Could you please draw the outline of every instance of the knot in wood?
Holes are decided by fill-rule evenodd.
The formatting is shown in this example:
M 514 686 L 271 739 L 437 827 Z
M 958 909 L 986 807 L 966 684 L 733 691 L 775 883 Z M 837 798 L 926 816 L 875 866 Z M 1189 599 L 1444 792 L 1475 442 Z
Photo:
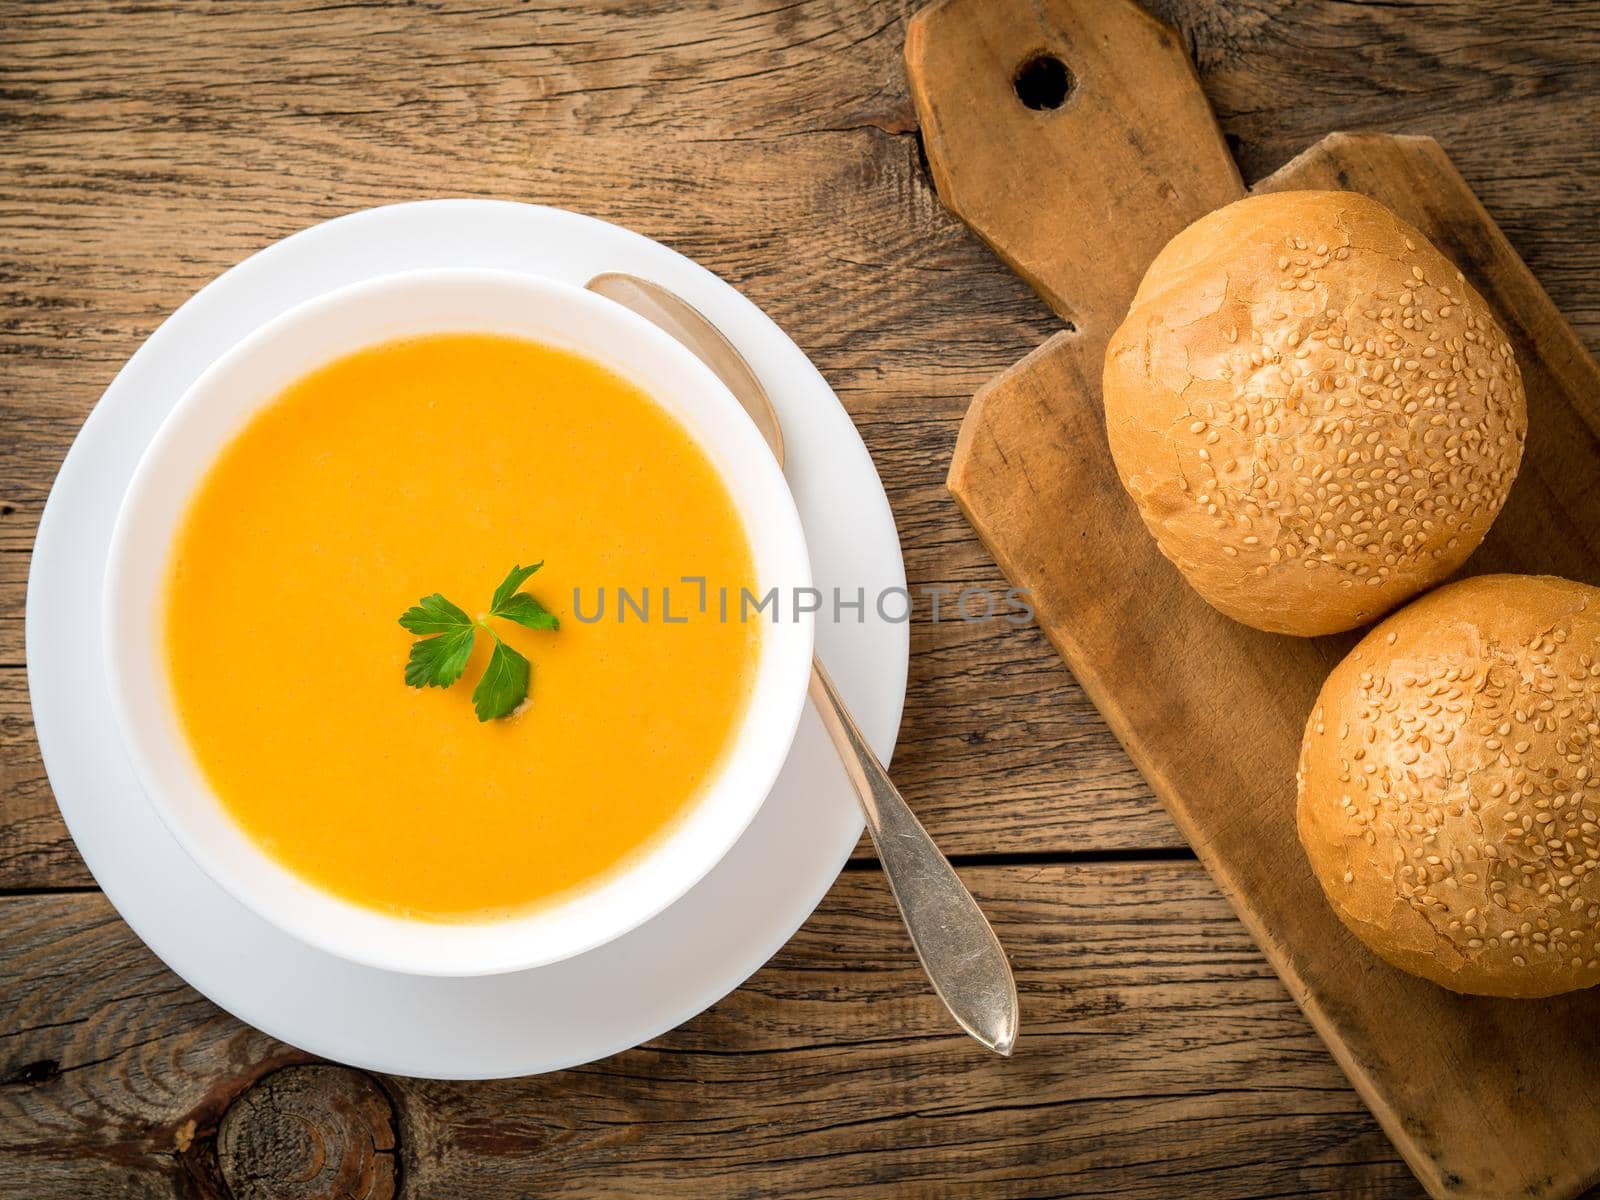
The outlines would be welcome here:
M 365 1073 L 331 1065 L 304 1065 L 271 1072 L 241 1095 L 225 1113 L 218 1132 L 217 1153 L 221 1174 L 235 1200 L 390 1200 L 397 1194 L 395 1112 L 385 1093 Z

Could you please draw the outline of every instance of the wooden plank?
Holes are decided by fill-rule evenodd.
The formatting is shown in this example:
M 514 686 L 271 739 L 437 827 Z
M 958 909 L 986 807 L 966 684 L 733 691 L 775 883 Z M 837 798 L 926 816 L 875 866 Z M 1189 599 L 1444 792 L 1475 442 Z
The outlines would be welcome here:
M 1100 287 L 1079 295 L 1043 294 L 1072 313 L 1077 331 L 1060 334 L 977 394 L 957 447 L 950 486 L 1013 583 L 1035 591 L 1041 622 L 1430 1192 L 1436 1196 L 1575 1195 L 1600 1177 L 1600 1032 L 1590 1037 L 1600 993 L 1511 1006 L 1455 996 L 1383 966 L 1335 920 L 1302 857 L 1293 825 L 1293 775 L 1300 734 L 1320 682 L 1351 638 L 1304 640 L 1265 635 L 1223 619 L 1186 586 L 1149 540 L 1109 461 L 1099 397 L 1102 351 L 1130 296 Z M 950 0 L 927 11 L 925 54 L 915 36 L 907 50 L 914 88 L 946 89 L 941 106 L 956 119 L 929 128 L 928 151 L 937 177 L 966 179 L 953 204 L 964 217 L 975 187 L 1003 200 L 1017 194 L 1013 179 L 1041 168 L 1056 181 L 1057 240 L 1033 245 L 1034 254 L 1097 260 L 1130 293 L 1138 274 L 1112 265 L 1209 208 L 1202 196 L 1231 184 L 1223 170 L 1197 183 L 1191 166 L 1172 172 L 1185 143 L 1150 110 L 1114 93 L 1133 82 L 1142 95 L 1171 96 L 1188 85 L 1180 70 L 1145 55 L 1121 77 L 1084 71 L 1078 113 L 1096 116 L 1092 128 L 1071 121 L 1007 126 L 961 98 L 968 79 L 999 76 L 1041 45 L 1076 67 L 1081 23 L 1112 22 L 1107 5 L 1035 4 L 1001 35 L 973 36 L 970 23 L 994 24 L 996 6 Z M 1332 136 L 1268 180 L 1266 188 L 1352 187 L 1376 196 L 1419 224 L 1488 297 L 1515 345 L 1529 395 L 1531 437 L 1514 495 L 1468 571 L 1540 571 L 1600 583 L 1600 370 L 1432 140 Z M 1100 168 L 1133 142 L 1146 153 L 1139 187 L 1122 194 Z M 1005 215 L 991 204 L 977 207 L 978 230 L 992 241 Z M 1040 214 L 1029 209 L 1010 218 L 1018 231 L 1036 228 Z M 940 98 L 917 93 L 919 113 L 938 110 Z M 965 64 L 925 71 L 941 52 Z M 1068 221 L 1077 212 L 1105 215 L 1080 226 Z M 1029 278 L 1048 277 L 1050 266 L 1032 263 Z
M 311 1061 L 218 1012 L 166 972 L 95 895 L 0 899 L 9 952 L 0 961 L 0 991 L 12 1016 L 0 1053 L 0 1192 L 43 1200 L 94 1195 L 219 1197 L 225 1180 L 236 1197 L 310 1197 L 340 1170 L 387 1197 L 385 1157 L 396 1157 L 402 1195 L 469 1199 L 529 1195 L 575 1197 L 1069 1196 L 1120 1197 L 1416 1196 L 1416 1186 L 1197 864 L 1175 863 L 974 869 L 966 874 L 1014 957 L 1026 1026 L 1015 1059 L 997 1060 L 954 1031 L 923 981 L 880 877 L 849 871 L 807 928 L 745 987 L 696 1020 L 656 1042 L 582 1069 L 521 1081 L 458 1084 L 380 1077 L 330 1067 L 308 1074 L 283 1068 Z M 321 1172 L 307 1159 L 306 1121 L 323 1135 Z
M 1590 347 L 1600 344 L 1600 248 L 1592 229 L 1600 188 L 1592 161 L 1600 149 L 1593 132 L 1599 83 L 1594 67 L 1600 48 L 1600 11 L 1592 4 L 1540 0 L 1438 0 L 1380 5 L 1321 0 L 1305 4 L 1271 0 L 1224 6 L 1205 0 L 1150 0 L 1146 7 L 1179 30 L 1197 62 L 1205 93 L 1247 179 L 1262 178 L 1332 130 L 1370 130 L 1431 136 L 1439 142 Z

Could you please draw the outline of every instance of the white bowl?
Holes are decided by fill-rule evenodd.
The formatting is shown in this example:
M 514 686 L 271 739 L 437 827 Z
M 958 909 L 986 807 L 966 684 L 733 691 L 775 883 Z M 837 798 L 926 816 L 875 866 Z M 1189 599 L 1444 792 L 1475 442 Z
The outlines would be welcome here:
M 680 897 L 723 857 L 759 810 L 787 755 L 805 700 L 812 650 L 812 617 L 782 603 L 779 620 L 766 621 L 750 701 L 729 753 L 688 812 L 642 854 L 580 892 L 522 916 L 497 921 L 437 923 L 386 915 L 320 890 L 271 858 L 229 816 L 202 775 L 174 713 L 160 632 L 171 545 L 190 499 L 218 454 L 250 417 L 306 372 L 360 348 L 409 335 L 461 331 L 517 335 L 581 352 L 634 381 L 686 427 L 715 465 L 743 518 L 760 593 L 777 586 L 784 597 L 811 583 L 803 530 L 783 475 L 756 428 L 715 374 L 675 340 L 631 311 L 577 287 L 531 276 L 484 270 L 426 270 L 393 275 L 344 288 L 300 305 L 267 324 L 215 361 L 178 401 L 143 456 L 125 495 L 112 537 L 104 587 L 104 637 L 111 696 L 135 771 L 156 810 L 179 843 L 205 872 L 249 909 L 303 942 L 355 963 L 418 975 L 478 975 L 526 969 L 578 954 L 632 930 Z

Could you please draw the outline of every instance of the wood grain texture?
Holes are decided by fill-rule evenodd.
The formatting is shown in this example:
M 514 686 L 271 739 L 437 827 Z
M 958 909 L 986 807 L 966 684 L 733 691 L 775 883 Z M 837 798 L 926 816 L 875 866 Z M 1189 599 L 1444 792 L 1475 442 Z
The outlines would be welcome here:
M 1012 1061 L 997 1060 L 954 1031 L 924 985 L 880 876 L 849 871 L 807 928 L 739 992 L 667 1037 L 589 1067 L 529 1080 L 482 1083 L 427 1082 L 297 1065 L 310 1060 L 212 1009 L 162 968 L 96 895 L 0 899 L 9 952 L 0 963 L 0 995 L 20 1000 L 0 1056 L 0 1194 L 43 1200 L 90 1197 L 221 1197 L 225 1179 L 236 1198 L 346 1195 L 307 1187 L 308 1137 L 326 1149 L 313 1180 L 344 1163 L 356 1196 L 384 1197 L 389 1162 L 402 1197 L 498 1200 L 507 1197 L 1013 1197 L 1334 1196 L 1397 1200 L 1421 1194 L 1197 864 L 1173 863 L 977 869 L 965 874 L 1014 956 L 1026 1030 Z M 280 1120 L 286 1105 L 307 1122 L 298 1130 Z M 270 1194 L 247 1181 L 278 1180 Z
M 1140 251 L 1151 226 L 1167 236 L 1210 207 L 1195 201 L 1187 213 L 1158 187 L 1169 154 L 1155 113 L 1099 98 L 1099 133 L 1044 123 L 1014 130 L 1008 145 L 971 150 L 979 124 L 929 135 L 928 152 L 941 177 L 966 178 L 955 209 L 980 185 L 1002 199 L 1014 193 L 1001 161 L 1014 173 L 1100 145 L 1148 144 L 1150 174 L 1117 220 L 1082 228 L 1066 222 L 1095 171 L 1086 161 L 1058 184 L 1063 222 L 1039 253 L 1103 259 L 1126 294 L 1094 290 L 1092 306 L 1067 296 L 1082 330 L 1058 335 L 978 393 L 958 441 L 950 486 L 1013 583 L 1033 590 L 1041 623 L 1201 856 L 1426 1187 L 1434 1196 L 1573 1196 L 1600 1179 L 1600 992 L 1511 1005 L 1455 996 L 1387 967 L 1364 949 L 1332 915 L 1300 851 L 1294 827 L 1293 778 L 1301 731 L 1322 680 L 1352 636 L 1311 641 L 1259 633 L 1222 617 L 1190 590 L 1148 537 L 1110 462 L 1099 395 L 1104 346 L 1140 277 L 1119 260 Z M 1262 190 L 1341 186 L 1374 195 L 1426 232 L 1486 296 L 1515 346 L 1528 393 L 1531 436 L 1513 497 L 1465 571 L 1551 573 L 1600 584 L 1600 370 L 1434 141 L 1384 135 L 1333 135 L 1264 181 Z M 1033 48 L 1031 29 L 1010 45 L 962 36 L 954 13 L 993 8 L 951 0 L 935 12 L 977 72 L 995 73 Z M 1146 61 L 1138 74 L 1153 95 L 1182 86 L 1181 70 Z M 1082 10 L 1100 19 L 1107 8 L 1060 0 L 1036 7 L 1051 28 Z M 990 237 L 1000 216 L 990 203 L 977 214 Z M 1187 174 L 1175 197 L 1204 192 Z M 1019 231 L 1037 226 L 1037 212 L 1016 215 Z M 1219 168 L 1211 186 L 1226 189 L 1231 179 Z M 914 88 L 940 83 L 918 75 L 912 59 Z M 1118 237 L 1119 225 L 1141 230 L 1137 238 Z M 972 112 L 949 94 L 947 108 Z
M 332 1196 L 357 1200 L 384 1200 L 398 1193 L 396 1113 L 390 1097 L 375 1079 L 353 1070 L 331 1065 L 310 1064 L 273 1071 L 259 1078 L 232 1102 L 217 1127 L 215 1153 L 219 1173 L 233 1200 L 312 1200 Z
M 904 56 L 932 177 L 942 200 L 1079 333 L 1089 333 L 1097 319 L 1125 311 L 1149 261 L 1195 215 L 1222 206 L 1243 194 L 1238 172 L 1176 33 L 1133 3 L 1043 4 L 1026 0 L 985 0 L 981 3 L 931 3 L 909 25 Z M 1060 95 L 1032 96 L 1024 79 L 1043 65 L 1062 71 L 1064 89 Z

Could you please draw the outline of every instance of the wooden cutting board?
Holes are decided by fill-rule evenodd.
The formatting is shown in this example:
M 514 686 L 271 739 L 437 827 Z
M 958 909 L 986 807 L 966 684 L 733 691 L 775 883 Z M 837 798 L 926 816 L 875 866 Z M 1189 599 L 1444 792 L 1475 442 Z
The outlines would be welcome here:
M 1302 640 L 1257 632 L 1222 617 L 1197 597 L 1158 551 L 1120 485 L 1107 449 L 1100 396 L 1102 353 L 1155 252 L 1191 220 L 1246 193 L 1178 36 L 1124 0 L 945 0 L 918 13 L 909 30 L 905 55 L 930 166 L 940 195 L 1070 326 L 979 392 L 963 422 L 949 487 L 1013 585 L 1029 588 L 1040 623 L 1208 867 L 1354 1084 L 1434 1197 L 1573 1197 L 1600 1178 L 1600 989 L 1541 1002 L 1463 998 L 1394 970 L 1366 950 L 1333 916 L 1308 868 L 1295 835 L 1293 776 L 1300 735 L 1319 685 L 1356 636 Z M 1376 197 L 1427 233 L 1489 299 L 1516 346 L 1528 393 L 1530 431 L 1520 475 L 1504 512 L 1464 572 L 1548 572 L 1600 585 L 1600 370 L 1437 145 L 1429 138 L 1334 133 L 1251 189 L 1345 188 Z

